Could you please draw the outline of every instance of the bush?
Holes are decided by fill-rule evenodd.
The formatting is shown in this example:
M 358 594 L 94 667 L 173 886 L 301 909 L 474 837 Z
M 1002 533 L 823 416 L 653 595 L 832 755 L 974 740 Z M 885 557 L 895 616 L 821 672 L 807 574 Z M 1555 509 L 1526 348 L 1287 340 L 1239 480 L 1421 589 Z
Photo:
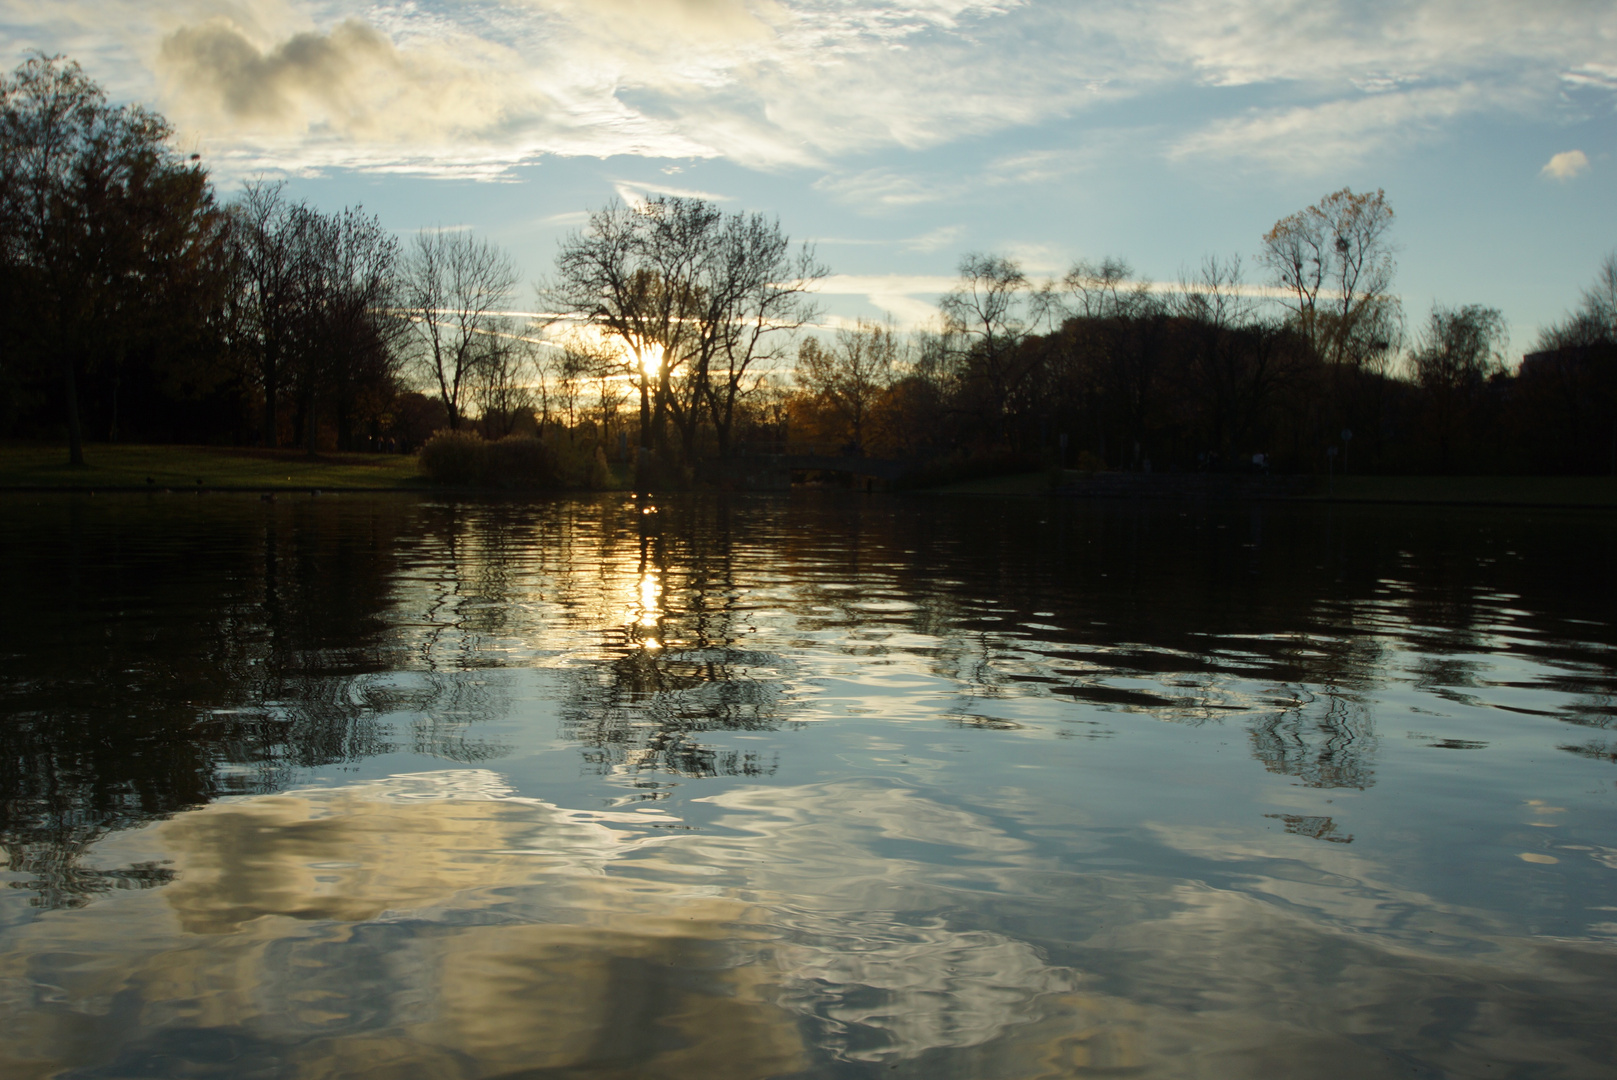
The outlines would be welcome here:
M 541 440 L 528 436 L 510 436 L 495 442 L 488 442 L 475 432 L 442 430 L 433 435 L 421 449 L 419 459 L 421 470 L 432 482 L 445 485 L 530 490 L 554 489 L 560 485 L 554 456 Z
M 488 469 L 487 482 L 492 486 L 530 490 L 553 489 L 559 486 L 555 457 L 543 441 L 531 436 L 509 436 L 488 445 Z
M 478 435 L 472 432 L 443 429 L 434 433 L 421 448 L 418 459 L 421 472 L 435 483 L 458 486 L 473 486 L 483 484 L 487 475 L 489 462 L 488 444 Z

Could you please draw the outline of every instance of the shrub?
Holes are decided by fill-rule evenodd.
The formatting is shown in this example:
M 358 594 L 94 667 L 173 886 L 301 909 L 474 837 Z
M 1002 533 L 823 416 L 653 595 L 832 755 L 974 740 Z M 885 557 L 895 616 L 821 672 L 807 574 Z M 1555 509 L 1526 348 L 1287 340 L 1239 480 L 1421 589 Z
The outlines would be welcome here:
M 487 483 L 491 486 L 529 490 L 553 489 L 559 486 L 555 456 L 541 439 L 530 436 L 508 436 L 496 442 L 487 444 Z
M 529 436 L 511 436 L 490 443 L 474 432 L 442 430 L 433 435 L 421 449 L 419 459 L 421 470 L 432 482 L 445 485 L 530 490 L 554 489 L 560 485 L 555 457 L 540 439 Z
M 443 429 L 434 433 L 421 448 L 418 459 L 421 472 L 435 483 L 459 486 L 473 486 L 483 484 L 488 473 L 489 461 L 489 445 L 478 435 L 472 432 Z

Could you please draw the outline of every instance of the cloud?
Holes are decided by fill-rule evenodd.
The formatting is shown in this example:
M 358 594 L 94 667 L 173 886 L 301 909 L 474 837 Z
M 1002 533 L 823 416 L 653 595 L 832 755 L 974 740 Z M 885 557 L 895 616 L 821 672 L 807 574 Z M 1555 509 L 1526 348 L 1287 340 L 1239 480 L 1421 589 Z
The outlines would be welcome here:
M 639 206 L 645 203 L 650 195 L 662 195 L 676 198 L 697 199 L 713 202 L 729 202 L 731 197 L 710 192 L 668 185 L 653 181 L 618 180 L 613 182 L 614 191 L 622 201 L 631 206 Z
M 1306 175 L 1330 173 L 1385 149 L 1419 140 L 1447 121 L 1480 108 L 1489 101 L 1489 94 L 1473 86 L 1432 88 L 1368 95 L 1292 107 L 1251 109 L 1242 116 L 1215 121 L 1177 141 L 1169 150 L 1170 159 L 1205 157 L 1234 159 L 1272 171 Z
M 818 282 L 815 292 L 833 296 L 862 296 L 876 309 L 891 317 L 900 328 L 909 329 L 937 321 L 936 298 L 957 286 L 958 280 L 952 276 L 934 275 L 894 274 L 868 275 L 832 274 Z M 831 325 L 848 324 L 850 320 L 832 319 Z
M 1562 80 L 1575 85 L 1593 87 L 1617 92 L 1617 64 L 1603 64 L 1589 63 L 1563 73 Z
M 956 286 L 958 280 L 952 276 L 934 275 L 891 274 L 870 275 L 832 274 L 818 281 L 815 292 L 833 295 L 868 295 L 874 293 L 886 295 L 937 295 L 947 292 Z
M 938 227 L 920 235 L 901 242 L 906 250 L 925 253 L 931 253 L 948 247 L 957 243 L 964 230 L 961 225 L 949 225 Z
M 1455 117 L 1480 112 L 1550 110 L 1565 87 L 1617 88 L 1617 13 L 1608 5 L 1552 0 L 1528 8 L 1512 0 L 1420 0 L 1398 5 L 1339 0 L 1162 0 L 1142 6 L 1107 0 L 1077 5 L 1045 0 L 488 0 L 181 0 L 157 6 L 125 0 L 59 0 L 48 7 L 0 0 L 0 20 L 15 41 L 90 58 L 144 99 L 155 81 L 165 89 L 161 105 L 230 165 L 500 175 L 514 163 L 547 154 L 729 159 L 756 169 L 819 168 L 838 177 L 823 186 L 848 203 L 883 213 L 957 195 L 953 169 L 916 177 L 877 167 L 843 173 L 852 155 L 928 148 L 1081 117 L 1125 100 L 1173 102 L 1166 123 L 1063 128 L 1064 151 L 1039 148 L 978 168 L 980 181 L 1056 182 L 1107 157 L 1107 138 L 1175 157 L 1253 155 L 1272 172 L 1317 173 L 1431 136 Z
M 563 18 L 575 26 L 619 42 L 628 41 L 643 46 L 688 48 L 692 43 L 712 48 L 769 39 L 786 16 L 777 4 L 765 0 L 585 0 L 530 0 L 533 6 Z
M 1554 154 L 1541 170 L 1541 174 L 1563 182 L 1572 179 L 1589 168 L 1589 160 L 1582 150 L 1571 150 Z
M 343 165 L 381 172 L 456 173 L 497 179 L 513 164 L 545 153 L 709 157 L 715 152 L 614 99 L 608 89 L 592 94 L 574 85 L 546 88 L 516 50 L 447 29 L 430 41 L 397 42 L 372 23 L 349 18 L 327 31 L 303 31 L 267 44 L 229 18 L 215 17 L 174 29 L 160 41 L 158 67 L 167 88 L 166 106 L 184 128 L 210 143 L 210 158 L 228 173 L 262 169 L 300 171 Z
M 831 195 L 843 203 L 864 209 L 889 209 L 906 207 L 945 200 L 964 191 L 964 186 L 958 178 L 943 179 L 936 176 L 917 176 L 890 168 L 877 168 L 850 175 L 828 175 L 815 182 L 814 187 Z

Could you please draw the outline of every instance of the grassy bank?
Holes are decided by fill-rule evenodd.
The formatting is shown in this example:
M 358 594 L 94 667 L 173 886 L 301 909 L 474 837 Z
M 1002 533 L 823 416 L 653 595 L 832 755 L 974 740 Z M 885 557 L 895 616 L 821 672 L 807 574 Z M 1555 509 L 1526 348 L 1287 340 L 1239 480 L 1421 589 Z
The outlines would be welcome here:
M 1336 478 L 1328 484 L 1322 477 L 1312 498 L 1351 501 L 1406 503 L 1590 506 L 1617 507 L 1617 478 L 1582 476 L 1423 476 L 1401 477 L 1350 476 Z
M 1333 478 L 1317 477 L 1305 484 L 1306 492 L 1294 495 L 1278 491 L 1272 497 L 1311 501 L 1463 505 L 1617 507 L 1617 477 L 1441 476 L 1388 477 L 1376 476 L 1350 476 Z M 929 489 L 942 494 L 1020 496 L 1043 496 L 1051 493 L 1052 477 L 1047 471 L 970 480 Z M 1131 474 L 1105 474 L 1120 481 L 1112 494 L 1124 497 L 1185 498 L 1184 486 L 1195 481 L 1186 476 Z M 1216 478 L 1209 478 L 1209 494 L 1218 495 Z M 1070 484 L 1082 474 L 1065 473 L 1062 480 Z
M 69 467 L 65 446 L 27 443 L 0 443 L 0 489 L 33 488 L 95 489 L 149 488 L 355 489 L 423 486 L 414 455 L 326 453 L 311 457 L 300 450 L 108 444 L 93 444 L 85 446 L 85 467 Z

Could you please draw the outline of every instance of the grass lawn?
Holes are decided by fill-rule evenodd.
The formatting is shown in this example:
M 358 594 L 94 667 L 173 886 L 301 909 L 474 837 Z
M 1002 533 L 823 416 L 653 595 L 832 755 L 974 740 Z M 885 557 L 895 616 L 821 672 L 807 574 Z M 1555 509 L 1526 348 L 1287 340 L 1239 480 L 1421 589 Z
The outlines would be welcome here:
M 1422 476 L 1400 477 L 1349 476 L 1335 478 L 1328 489 L 1322 477 L 1312 497 L 1359 501 L 1584 506 L 1617 507 L 1617 478 L 1594 476 Z
M 86 444 L 84 467 L 68 466 L 66 445 L 27 443 L 0 443 L 0 489 L 25 487 L 48 488 L 198 488 L 222 488 L 351 489 L 425 486 L 413 455 L 385 454 L 324 453 L 311 457 L 301 450 L 109 444 Z
M 1026 496 L 1050 494 L 1052 486 L 1049 470 L 1036 472 L 1004 475 L 955 482 L 921 490 L 944 494 L 995 495 L 1011 495 Z
M 1338 500 L 1354 502 L 1599 507 L 1617 507 L 1617 478 L 1594 476 L 1501 476 L 1359 476 L 1337 477 L 1328 485 L 1324 476 L 1314 478 L 1312 493 L 1294 497 L 1306 501 Z M 1037 496 L 1050 494 L 1050 480 L 1047 471 L 969 480 L 927 489 L 935 493 L 981 495 Z M 1144 478 L 1137 495 L 1151 495 L 1150 478 Z M 1076 479 L 1077 474 L 1068 473 L 1068 479 Z M 1165 483 L 1171 474 L 1161 474 Z

